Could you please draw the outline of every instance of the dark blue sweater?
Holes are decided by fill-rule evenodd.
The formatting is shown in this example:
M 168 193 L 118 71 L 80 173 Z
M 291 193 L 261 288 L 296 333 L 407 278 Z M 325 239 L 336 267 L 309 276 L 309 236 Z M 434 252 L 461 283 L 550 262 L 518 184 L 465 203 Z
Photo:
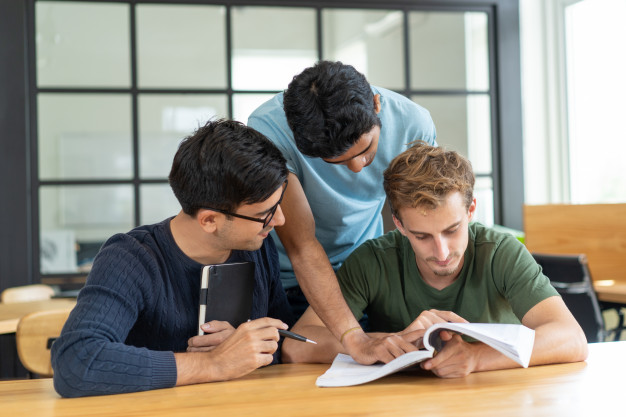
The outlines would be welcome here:
M 54 387 L 61 396 L 72 397 L 141 391 L 175 386 L 177 375 L 174 352 L 185 352 L 189 338 L 197 334 L 199 291 L 202 265 L 187 257 L 174 242 L 168 219 L 158 224 L 139 227 L 127 233 L 114 235 L 104 244 L 95 260 L 85 286 L 80 292 L 76 305 L 52 349 L 52 364 L 54 371 Z M 256 264 L 255 274 L 256 282 L 253 299 L 252 318 L 273 317 L 293 325 L 291 312 L 279 278 L 279 265 L 275 244 L 269 236 L 258 251 L 234 251 L 227 262 L 252 261 Z M 280 347 L 274 357 L 274 364 L 279 361 Z

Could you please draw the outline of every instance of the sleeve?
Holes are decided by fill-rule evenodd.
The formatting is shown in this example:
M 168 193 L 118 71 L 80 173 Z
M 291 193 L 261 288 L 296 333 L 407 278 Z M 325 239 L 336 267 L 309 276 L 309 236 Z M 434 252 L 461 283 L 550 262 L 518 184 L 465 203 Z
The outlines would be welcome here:
M 361 319 L 369 304 L 370 296 L 372 294 L 371 285 L 372 280 L 376 282 L 376 275 L 379 268 L 367 260 L 376 259 L 375 255 L 367 243 L 365 243 L 353 251 L 344 262 L 337 272 L 337 279 L 346 302 L 357 320 Z
M 497 284 L 501 292 L 512 307 L 513 311 L 520 321 L 530 309 L 543 300 L 558 294 L 546 276 L 542 273 L 541 268 L 535 261 L 524 245 L 512 236 L 506 236 L 497 247 L 493 260 L 494 278 L 501 281 Z
M 121 235 L 111 239 L 96 258 L 85 287 L 80 292 L 76 306 L 70 315 L 59 338 L 53 344 L 51 353 L 54 372 L 54 387 L 62 397 L 75 397 L 141 391 L 175 386 L 177 377 L 176 365 L 173 351 L 156 351 L 125 345 L 125 340 L 137 319 L 144 305 L 143 293 L 151 271 L 149 263 L 139 261 L 146 258 L 144 248 L 130 247 L 128 235 Z
M 290 305 L 280 279 L 280 268 L 277 250 L 271 235 L 266 238 L 262 248 L 262 258 L 265 265 L 266 276 L 268 284 L 268 312 L 266 316 L 279 319 L 291 327 L 295 324 L 295 319 Z M 283 338 L 279 339 L 279 345 L 277 350 L 274 354 L 273 364 L 282 363 L 281 355 Z

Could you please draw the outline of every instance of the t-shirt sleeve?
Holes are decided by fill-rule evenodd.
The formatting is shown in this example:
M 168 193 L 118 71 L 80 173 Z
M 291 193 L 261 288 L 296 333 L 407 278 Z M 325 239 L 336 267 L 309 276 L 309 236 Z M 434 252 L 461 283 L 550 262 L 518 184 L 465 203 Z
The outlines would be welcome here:
M 500 280 L 499 287 L 501 292 L 511 305 L 513 311 L 520 321 L 530 309 L 543 300 L 553 296 L 558 296 L 557 292 L 551 284 L 548 277 L 543 274 L 540 267 L 523 244 L 512 236 L 506 236 L 497 247 L 493 261 L 494 277 Z
M 375 255 L 367 243 L 362 245 L 353 251 L 339 269 L 336 274 L 344 299 L 357 320 L 361 319 L 369 304 L 371 289 L 371 282 L 376 280 L 374 276 L 377 272 L 379 268 L 373 268 L 373 264 L 366 261 L 369 259 L 375 259 Z
M 103 249 L 96 258 L 87 282 L 79 295 L 76 306 L 71 313 L 60 336 L 52 346 L 51 356 L 54 373 L 54 386 L 58 393 L 65 397 L 75 397 L 141 391 L 175 386 L 177 375 L 174 353 L 169 351 L 157 351 L 126 345 L 125 340 L 137 319 L 143 304 L 141 293 L 150 271 L 138 260 L 140 248 L 132 248 L 127 244 L 118 242 Z M 117 240 L 131 239 L 122 235 Z

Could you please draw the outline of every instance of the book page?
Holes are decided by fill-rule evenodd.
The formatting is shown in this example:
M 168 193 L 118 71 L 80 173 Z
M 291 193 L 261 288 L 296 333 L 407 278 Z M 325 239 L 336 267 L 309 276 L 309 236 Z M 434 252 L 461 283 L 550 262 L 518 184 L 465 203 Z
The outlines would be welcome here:
M 316 385 L 320 387 L 336 387 L 357 385 L 369 382 L 390 374 L 394 373 L 432 357 L 432 351 L 421 350 L 407 353 L 386 364 L 362 365 L 353 360 L 349 355 L 342 354 L 338 354 L 330 368 L 321 376 L 317 378 Z
M 432 342 L 434 342 L 431 335 L 436 334 L 442 330 L 448 330 L 467 335 L 492 347 L 524 367 L 528 367 L 534 344 L 534 330 L 518 324 L 486 323 L 439 323 L 430 327 L 424 335 L 424 344 L 427 349 L 433 349 Z

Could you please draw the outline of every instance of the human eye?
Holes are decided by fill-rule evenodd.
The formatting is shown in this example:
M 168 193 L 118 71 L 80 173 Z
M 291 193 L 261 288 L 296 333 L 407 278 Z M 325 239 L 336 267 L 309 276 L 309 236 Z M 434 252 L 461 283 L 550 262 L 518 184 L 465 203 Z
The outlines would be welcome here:
M 447 230 L 446 233 L 446 234 L 450 235 L 454 234 L 459 230 L 459 226 L 457 226 L 452 229 Z
M 428 236 L 426 235 L 416 235 L 418 234 L 414 235 L 414 236 L 416 239 L 421 241 L 427 239 Z

